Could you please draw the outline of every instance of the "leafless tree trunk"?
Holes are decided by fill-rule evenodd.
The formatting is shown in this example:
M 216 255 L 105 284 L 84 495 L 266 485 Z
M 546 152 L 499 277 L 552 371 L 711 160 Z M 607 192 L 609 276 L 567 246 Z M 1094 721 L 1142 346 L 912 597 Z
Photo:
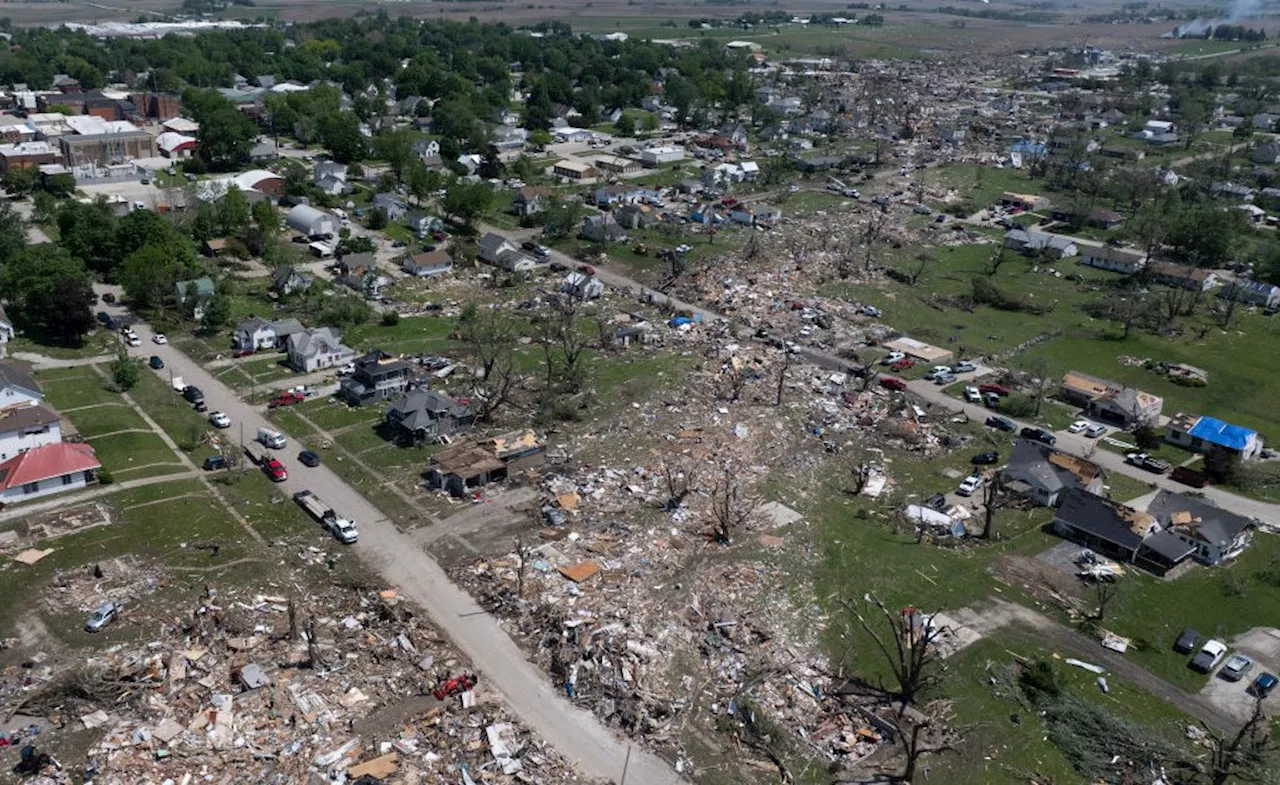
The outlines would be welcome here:
M 313 615 L 309 617 L 307 625 L 307 637 L 308 657 L 312 668 L 317 669 L 325 667 L 315 627 L 315 617 Z
M 999 269 L 1007 259 L 1007 255 L 1008 249 L 1001 244 L 991 258 L 987 276 L 995 276 Z
M 1103 621 L 1108 607 L 1116 597 L 1118 593 L 1118 589 L 1116 584 L 1105 580 L 1101 580 L 1096 583 L 1095 588 L 1096 610 L 1092 617 L 1096 621 Z
M 842 601 L 842 605 L 857 619 L 863 631 L 872 639 L 891 671 L 895 683 L 893 688 L 880 687 L 882 691 L 893 695 L 900 703 L 897 713 L 899 718 L 925 692 L 937 686 L 942 678 L 943 662 L 934 644 L 944 632 L 918 610 L 904 608 L 901 614 L 895 616 L 877 596 L 867 595 L 865 601 L 872 603 L 880 612 L 880 616 L 887 634 L 878 633 L 873 619 L 868 619 L 854 602 Z
M 874 258 L 875 246 L 882 236 L 887 215 L 885 209 L 873 209 L 863 233 L 863 241 L 865 248 L 864 269 L 868 274 L 871 270 Z
M 672 511 L 680 507 L 689 494 L 696 489 L 699 471 L 702 464 L 700 457 L 695 455 L 675 455 L 668 453 L 661 455 L 659 469 L 663 482 L 663 488 L 666 498 L 663 504 L 663 510 Z
M 289 626 L 289 639 L 296 641 L 299 636 L 296 611 L 296 605 L 294 600 L 291 596 L 288 601 L 287 610 L 287 614 Z
M 1238 285 L 1228 285 L 1228 288 L 1224 291 L 1221 304 L 1218 311 L 1219 321 L 1220 325 L 1223 329 L 1227 329 L 1233 320 L 1241 301 L 1241 294 L 1242 288 Z
M 759 497 L 746 491 L 736 468 L 730 463 L 724 463 L 711 491 L 711 513 L 713 528 L 713 535 L 716 541 L 725 544 L 730 542 L 734 533 L 751 520 L 762 501 Z
M 900 780 L 906 783 L 915 783 L 919 762 L 925 755 L 946 752 L 958 752 L 957 744 L 963 733 L 949 727 L 951 717 L 950 706 L 942 701 L 935 701 L 926 706 L 918 716 L 908 716 L 900 711 L 891 721 L 904 754 L 904 765 Z
M 583 313 L 582 301 L 570 296 L 561 296 L 555 300 L 538 325 L 538 339 L 543 348 L 545 358 L 548 364 L 547 379 L 549 388 L 558 380 L 575 392 L 581 381 L 581 363 L 589 343 L 587 333 L 578 322 Z
M 1270 733 L 1270 722 L 1263 709 L 1261 699 L 1256 699 L 1250 718 L 1232 737 L 1226 738 L 1207 725 L 1201 724 L 1208 735 L 1209 757 L 1205 773 L 1212 785 L 1225 785 L 1233 779 L 1240 782 L 1269 782 L 1268 762 L 1274 757 L 1275 745 Z
M 925 271 L 935 260 L 935 256 L 931 252 L 923 251 L 914 255 L 914 264 L 910 273 L 908 273 L 910 285 L 914 286 L 919 280 Z
M 789 368 L 791 363 L 792 354 L 786 346 L 782 347 L 783 361 L 779 370 L 776 391 L 775 406 L 780 406 L 782 402 L 784 386 Z
M 985 540 L 991 540 L 996 513 L 1007 503 L 1007 499 L 1001 478 L 1001 474 L 997 471 L 984 488 L 983 498 L 984 510 L 984 523 L 981 538 Z
M 527 572 L 528 563 L 530 559 L 531 549 L 527 546 L 521 533 L 517 533 L 515 540 L 516 554 L 518 559 L 517 576 L 517 598 L 523 601 L 525 594 L 525 580 Z

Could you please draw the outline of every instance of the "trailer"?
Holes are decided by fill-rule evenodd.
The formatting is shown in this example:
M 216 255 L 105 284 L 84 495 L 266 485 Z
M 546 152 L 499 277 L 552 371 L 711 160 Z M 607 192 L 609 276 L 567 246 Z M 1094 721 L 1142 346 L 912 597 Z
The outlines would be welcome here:
M 293 499 L 318 522 L 322 524 L 335 538 L 346 544 L 355 543 L 358 539 L 358 532 L 353 522 L 341 516 L 331 507 L 310 490 L 303 490 L 294 494 Z
M 257 442 L 251 442 L 244 445 L 244 451 L 248 458 L 254 465 L 261 466 L 270 456 L 265 447 Z

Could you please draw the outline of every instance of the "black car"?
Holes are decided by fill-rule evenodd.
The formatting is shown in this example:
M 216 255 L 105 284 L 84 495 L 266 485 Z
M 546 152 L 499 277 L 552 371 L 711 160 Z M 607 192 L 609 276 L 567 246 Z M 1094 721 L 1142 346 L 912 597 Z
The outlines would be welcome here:
M 112 317 L 104 311 L 99 311 L 96 315 L 97 320 L 105 325 L 109 325 L 111 321 Z
M 1053 445 L 1056 441 L 1056 437 L 1051 433 L 1040 428 L 1024 427 L 1020 432 L 1021 437 L 1049 445 Z
M 549 265 L 549 269 L 554 272 L 564 272 L 568 270 L 568 266 L 558 262 L 554 262 Z
M 193 404 L 204 401 L 204 394 L 199 388 L 193 385 L 188 385 L 183 390 L 182 394 L 185 400 Z
M 999 451 L 987 451 L 973 456 L 970 463 L 977 465 L 985 465 L 994 464 L 999 461 Z
M 988 427 L 1007 432 L 1013 432 L 1016 428 L 1013 422 L 1005 418 L 994 416 L 986 419 L 985 424 Z
M 199 413 L 203 413 L 207 411 L 207 405 L 203 397 L 193 403 L 193 409 Z
M 149 364 L 150 368 L 157 370 L 165 368 L 162 357 L 152 355 L 149 359 Z
M 1192 628 L 1185 628 L 1178 637 L 1175 642 L 1173 647 L 1175 651 L 1181 654 L 1189 654 L 1195 650 L 1200 640 L 1200 634 Z
M 101 295 L 101 301 L 105 303 L 112 304 L 116 302 L 116 296 L 112 293 L 108 292 Z
M 304 465 L 308 467 L 317 467 L 320 463 L 320 457 L 314 452 L 310 450 L 306 450 L 299 453 L 298 460 Z
M 946 509 L 947 503 L 945 495 L 936 493 L 924 500 L 923 505 L 928 508 L 940 512 Z
M 214 455 L 206 458 L 203 464 L 203 470 L 210 471 L 224 469 L 228 467 L 228 462 L 225 456 L 219 455 Z

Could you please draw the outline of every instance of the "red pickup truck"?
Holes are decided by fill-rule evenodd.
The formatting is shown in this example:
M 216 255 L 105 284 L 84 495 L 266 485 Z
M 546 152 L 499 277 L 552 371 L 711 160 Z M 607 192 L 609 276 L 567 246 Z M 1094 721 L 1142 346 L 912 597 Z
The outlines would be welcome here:
M 282 482 L 288 479 L 288 474 L 286 469 L 282 463 L 277 459 L 273 458 L 269 458 L 262 465 L 263 470 L 273 482 Z
M 990 383 L 988 384 L 983 384 L 979 386 L 979 392 L 983 394 L 989 393 L 993 393 L 1000 396 L 1006 396 L 1011 394 L 1011 390 L 1007 387 L 997 384 Z
M 906 383 L 902 380 L 895 377 L 887 376 L 882 376 L 879 381 L 880 386 L 887 389 L 897 391 L 905 391 L 907 387 Z
M 306 396 L 301 393 L 291 391 L 282 394 L 272 399 L 268 403 L 268 408 L 274 408 L 290 406 L 302 403 L 306 400 Z

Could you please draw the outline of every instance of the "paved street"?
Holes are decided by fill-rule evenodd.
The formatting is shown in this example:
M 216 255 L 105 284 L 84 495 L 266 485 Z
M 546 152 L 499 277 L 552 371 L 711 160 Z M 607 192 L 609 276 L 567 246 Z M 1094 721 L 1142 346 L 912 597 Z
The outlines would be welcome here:
M 292 444 L 279 454 L 291 474 L 279 489 L 286 495 L 305 489 L 317 489 L 324 499 L 357 523 L 361 541 L 352 549 L 390 584 L 426 609 L 433 621 L 476 667 L 487 685 L 501 693 L 524 724 L 573 760 L 591 777 L 613 780 L 620 779 L 629 747 L 601 725 L 592 714 L 572 705 L 551 687 L 545 674 L 528 661 L 497 621 L 456 585 L 411 536 L 402 533 L 367 500 L 324 465 L 308 469 L 295 460 L 297 446 Z M 168 384 L 169 371 L 204 390 L 209 410 L 221 410 L 232 418 L 231 436 L 243 432 L 245 440 L 253 437 L 259 427 L 273 427 L 262 414 L 192 360 L 170 345 L 153 345 L 149 325 L 137 322 L 134 327 L 144 343 L 130 351 L 139 358 L 158 354 L 167 366 L 160 374 Z M 627 781 L 652 785 L 681 782 L 681 778 L 663 760 L 638 749 L 631 749 Z

